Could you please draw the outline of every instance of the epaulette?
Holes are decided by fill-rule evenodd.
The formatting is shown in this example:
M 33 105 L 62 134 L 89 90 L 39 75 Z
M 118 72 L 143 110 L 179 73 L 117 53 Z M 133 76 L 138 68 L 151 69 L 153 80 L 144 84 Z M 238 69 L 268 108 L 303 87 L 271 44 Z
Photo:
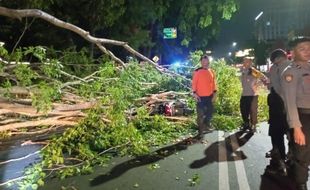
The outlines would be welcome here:
M 301 69 L 302 68 L 301 65 L 297 64 L 293 62 L 292 62 L 285 68 L 288 69 L 294 69 L 292 68 Z
M 203 68 L 201 67 L 200 67 L 195 70 L 196 71 L 201 70 Z
M 302 68 L 301 65 L 297 64 L 294 64 L 295 68 L 300 69 Z
M 292 62 L 288 64 L 286 68 L 282 71 L 281 75 L 287 71 L 293 68 L 294 66 L 294 64 Z

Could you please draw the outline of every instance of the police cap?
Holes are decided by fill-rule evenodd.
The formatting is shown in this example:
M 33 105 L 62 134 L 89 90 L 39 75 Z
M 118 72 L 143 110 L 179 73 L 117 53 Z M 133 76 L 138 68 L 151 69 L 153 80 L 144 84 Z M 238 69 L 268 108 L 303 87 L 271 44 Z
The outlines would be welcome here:
M 270 57 L 270 61 L 273 62 L 274 62 L 276 58 L 284 57 L 288 57 L 287 56 L 286 52 L 282 49 L 275 49 L 275 50 L 271 52 Z
M 294 48 L 295 47 L 299 44 L 303 42 L 310 42 L 310 37 L 308 36 L 298 36 L 296 37 L 295 37 L 290 41 L 288 45 L 289 45 L 290 48 Z

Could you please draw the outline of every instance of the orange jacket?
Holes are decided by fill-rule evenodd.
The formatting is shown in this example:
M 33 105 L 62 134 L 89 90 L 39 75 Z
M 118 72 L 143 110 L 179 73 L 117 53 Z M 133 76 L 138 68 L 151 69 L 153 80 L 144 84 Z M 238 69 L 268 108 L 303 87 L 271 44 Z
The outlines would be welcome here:
M 192 89 L 194 93 L 195 93 L 199 96 L 209 96 L 213 94 L 217 89 L 215 78 L 215 74 L 212 69 L 208 68 L 210 69 L 197 68 L 193 74 L 192 85 Z

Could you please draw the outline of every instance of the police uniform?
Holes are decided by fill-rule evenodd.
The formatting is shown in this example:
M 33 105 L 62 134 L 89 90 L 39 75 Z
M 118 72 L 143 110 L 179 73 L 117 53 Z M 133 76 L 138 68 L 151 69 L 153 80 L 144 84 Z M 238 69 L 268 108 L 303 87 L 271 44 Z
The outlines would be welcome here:
M 281 82 L 283 89 L 283 96 L 285 104 L 287 115 L 287 120 L 290 128 L 294 128 L 301 127 L 302 130 L 305 136 L 306 142 L 306 146 L 301 146 L 293 142 L 291 144 L 291 148 L 293 157 L 292 164 L 292 170 L 294 179 L 297 184 L 306 184 L 308 179 L 308 169 L 310 162 L 310 64 L 301 64 L 293 63 L 287 67 L 282 74 Z
M 240 101 L 240 109 L 243 122 L 243 129 L 250 129 L 250 126 L 254 125 L 254 127 L 257 123 L 257 114 L 258 102 L 257 85 L 258 79 L 252 75 L 251 70 L 251 68 L 243 68 L 242 67 L 241 72 L 241 73 L 242 95 Z
M 270 84 L 269 86 L 270 90 L 267 100 L 269 108 L 269 134 L 271 138 L 273 149 L 272 154 L 272 159 L 277 160 L 285 160 L 286 156 L 285 150 L 284 135 L 288 128 L 288 124 L 287 124 L 285 111 L 283 99 L 283 94 L 281 86 L 280 78 L 283 71 L 290 63 L 288 60 L 281 63 L 272 65 L 269 72 Z
M 193 92 L 199 96 L 200 100 L 197 104 L 196 108 L 197 110 L 197 119 L 198 129 L 199 135 L 202 135 L 206 130 L 210 129 L 210 122 L 212 118 L 213 110 L 213 106 L 212 99 L 214 94 L 217 90 L 215 79 L 215 75 L 212 69 L 208 68 L 207 70 L 201 67 L 197 69 L 193 72 L 192 87 Z
M 288 60 L 286 60 L 281 63 L 277 64 L 273 64 L 270 69 L 269 73 L 270 77 L 270 89 L 273 88 L 275 92 L 283 98 L 283 92 L 281 85 L 281 76 L 282 72 L 286 69 L 286 67 L 290 65 L 292 63 Z

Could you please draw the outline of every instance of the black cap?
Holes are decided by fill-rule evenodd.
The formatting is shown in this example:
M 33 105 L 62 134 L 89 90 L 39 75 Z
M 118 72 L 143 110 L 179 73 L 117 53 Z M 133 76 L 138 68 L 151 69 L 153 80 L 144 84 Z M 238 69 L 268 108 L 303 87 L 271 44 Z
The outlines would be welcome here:
M 206 54 L 205 54 L 201 56 L 200 61 L 203 59 L 208 59 L 209 61 L 209 56 Z
M 290 44 L 288 44 L 290 48 L 292 48 L 296 47 L 299 43 L 306 42 L 310 42 L 310 37 L 308 36 L 296 36 L 298 37 L 294 37 L 289 43 Z
M 286 52 L 282 49 L 275 49 L 275 50 L 271 52 L 270 57 L 270 61 L 273 62 L 274 62 L 276 58 L 283 57 L 287 57 L 287 56 Z

